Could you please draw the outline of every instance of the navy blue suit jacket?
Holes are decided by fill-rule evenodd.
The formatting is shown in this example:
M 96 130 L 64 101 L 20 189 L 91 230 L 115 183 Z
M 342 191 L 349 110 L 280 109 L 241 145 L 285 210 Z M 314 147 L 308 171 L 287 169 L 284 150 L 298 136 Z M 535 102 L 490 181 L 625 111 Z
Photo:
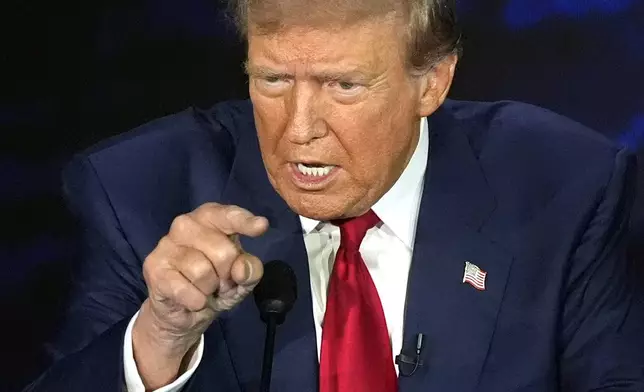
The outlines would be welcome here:
M 431 150 L 420 209 L 408 288 L 404 329 L 404 350 L 414 350 L 416 333 L 425 334 L 424 364 L 412 377 L 399 377 L 400 392 L 613 391 L 644 391 L 644 326 L 641 307 L 624 254 L 624 242 L 633 191 L 634 160 L 631 155 L 578 124 L 545 110 L 513 102 L 481 103 L 449 101 L 429 119 Z M 74 280 L 75 292 L 53 352 L 61 359 L 30 387 L 38 391 L 115 391 L 123 389 L 123 337 L 126 324 L 147 296 L 141 270 L 142 262 L 168 230 L 173 218 L 210 201 L 239 205 L 270 219 L 270 230 L 258 239 L 243 238 L 243 247 L 265 261 L 280 259 L 292 265 L 299 282 L 299 299 L 277 335 L 272 390 L 283 392 L 317 391 L 318 370 L 307 257 L 298 216 L 292 212 L 269 184 L 260 156 L 250 101 L 220 103 L 208 111 L 192 109 L 155 121 L 103 143 L 78 156 L 65 170 L 65 193 L 85 229 L 85 257 Z M 185 391 L 256 391 L 258 387 L 265 329 L 250 298 L 214 322 L 206 333 L 204 358 Z M 487 271 L 487 289 L 481 292 L 462 282 L 466 260 Z

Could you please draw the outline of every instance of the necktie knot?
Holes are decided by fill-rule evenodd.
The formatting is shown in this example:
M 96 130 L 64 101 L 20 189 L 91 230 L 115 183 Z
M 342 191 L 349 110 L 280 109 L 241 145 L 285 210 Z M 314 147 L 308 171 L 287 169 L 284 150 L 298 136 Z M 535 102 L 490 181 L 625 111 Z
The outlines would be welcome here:
M 358 251 L 367 231 L 372 228 L 380 222 L 380 219 L 373 210 L 370 210 L 366 213 L 357 217 L 332 221 L 333 224 L 339 226 L 341 234 L 340 239 L 341 243 L 340 246 L 348 250 Z

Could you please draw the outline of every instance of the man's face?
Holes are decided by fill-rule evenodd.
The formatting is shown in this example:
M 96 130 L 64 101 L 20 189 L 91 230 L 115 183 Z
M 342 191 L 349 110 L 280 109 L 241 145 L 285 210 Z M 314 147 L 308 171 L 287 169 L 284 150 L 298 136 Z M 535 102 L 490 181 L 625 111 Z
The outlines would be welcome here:
M 326 30 L 298 27 L 267 35 L 249 34 L 248 68 L 251 97 L 262 156 L 271 184 L 297 214 L 320 220 L 357 216 L 367 211 L 397 180 L 411 157 L 418 141 L 420 117 L 435 109 L 422 104 L 428 79 L 410 76 L 405 65 L 404 41 L 395 21 L 382 19 L 340 29 Z

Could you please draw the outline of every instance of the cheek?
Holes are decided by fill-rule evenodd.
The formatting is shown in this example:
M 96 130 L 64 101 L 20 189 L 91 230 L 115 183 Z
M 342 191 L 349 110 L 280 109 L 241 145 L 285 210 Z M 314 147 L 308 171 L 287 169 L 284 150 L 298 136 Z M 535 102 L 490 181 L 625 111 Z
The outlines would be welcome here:
M 276 99 L 269 99 L 262 97 L 253 97 L 251 93 L 251 99 L 253 103 L 255 123 L 259 140 L 261 151 L 265 159 L 270 159 L 275 153 L 285 125 L 286 119 L 284 108 L 280 101 Z
M 397 170 L 398 162 L 406 158 L 409 148 L 409 141 L 414 138 L 410 133 L 410 126 L 414 121 L 413 113 L 396 103 L 391 105 L 380 105 L 376 107 L 369 107 L 359 111 L 352 111 L 336 117 L 334 121 L 337 127 L 335 132 L 339 142 L 345 150 L 348 157 L 347 169 L 356 181 L 367 184 L 376 183 L 388 176 L 392 170 Z
M 380 171 L 380 167 L 387 159 L 388 152 L 386 142 L 382 136 L 384 129 L 380 129 L 384 126 L 379 123 L 378 117 L 367 116 L 362 113 L 356 116 L 355 113 L 351 116 L 346 116 L 336 121 L 338 127 L 333 127 L 335 135 L 339 144 L 344 151 L 346 157 L 345 168 L 357 182 L 372 182 Z

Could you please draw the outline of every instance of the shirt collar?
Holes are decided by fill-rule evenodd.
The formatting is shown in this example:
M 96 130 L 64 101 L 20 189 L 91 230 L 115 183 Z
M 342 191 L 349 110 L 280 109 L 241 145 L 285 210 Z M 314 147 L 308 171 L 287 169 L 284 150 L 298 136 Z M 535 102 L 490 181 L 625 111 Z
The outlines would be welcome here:
M 426 118 L 422 118 L 420 122 L 420 135 L 418 144 L 408 164 L 401 175 L 391 189 L 384 194 L 381 199 L 376 202 L 372 208 L 382 221 L 393 233 L 397 237 L 411 249 L 413 246 L 418 210 L 422 193 L 424 175 L 426 170 L 429 151 L 428 123 Z M 304 233 L 308 234 L 315 230 L 321 222 L 300 215 L 301 225 Z

